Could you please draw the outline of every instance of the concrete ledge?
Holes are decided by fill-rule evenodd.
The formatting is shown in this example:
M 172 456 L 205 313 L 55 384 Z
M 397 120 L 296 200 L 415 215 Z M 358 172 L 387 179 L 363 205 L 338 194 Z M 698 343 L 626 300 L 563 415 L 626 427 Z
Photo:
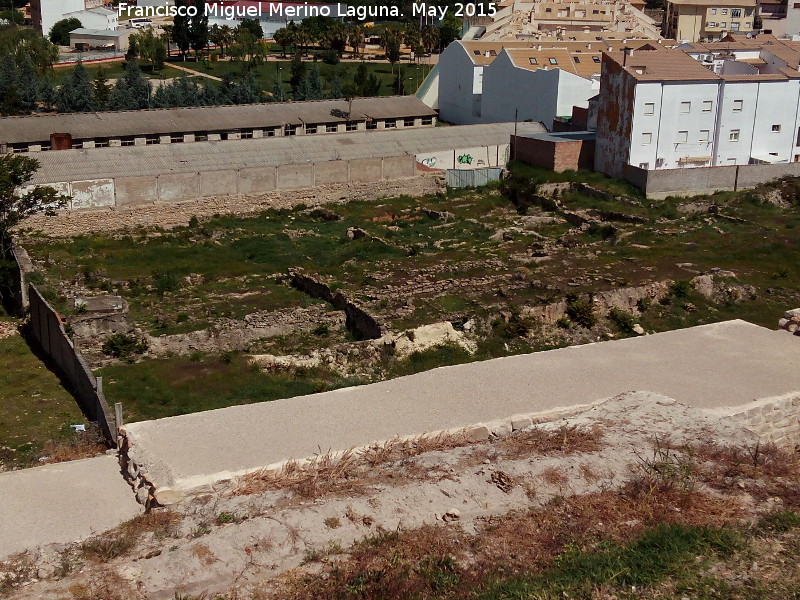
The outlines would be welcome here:
M 240 406 L 126 425 L 127 456 L 153 486 L 185 491 L 286 461 L 342 449 L 364 447 L 377 441 L 484 424 L 490 432 L 552 412 L 577 410 L 576 398 L 591 403 L 632 390 L 649 390 L 703 410 L 740 405 L 754 399 L 800 389 L 800 371 L 786 371 L 786 364 L 800 364 L 800 346 L 795 338 L 737 320 L 659 334 L 441 368 L 384 382 L 296 398 Z
M 3 530 L 0 536 L 0 557 L 48 544 L 76 542 L 112 528 L 142 512 L 129 486 L 120 475 L 117 456 L 107 455 L 88 459 L 61 463 L 0 474 L 0 514 L 3 518 Z

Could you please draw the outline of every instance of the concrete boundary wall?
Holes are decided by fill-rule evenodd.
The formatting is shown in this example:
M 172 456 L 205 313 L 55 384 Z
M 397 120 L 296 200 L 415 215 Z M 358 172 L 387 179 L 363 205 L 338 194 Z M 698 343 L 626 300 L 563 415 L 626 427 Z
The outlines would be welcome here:
M 138 176 L 44 184 L 72 197 L 68 210 L 75 212 L 108 208 L 131 208 L 157 203 L 170 203 L 221 196 L 233 196 L 281 191 L 291 191 L 328 185 L 384 181 L 417 175 L 415 155 L 389 157 L 286 164 L 275 166 L 234 168 L 210 171 L 172 172 L 149 176 Z
M 24 316 L 25 311 L 28 305 L 28 296 L 26 284 L 25 269 L 23 263 L 23 254 L 25 261 L 30 262 L 25 252 L 16 246 L 12 246 L 12 259 L 5 264 L 0 263 L 0 268 L 8 272 L 8 276 L 6 279 L 7 285 L 2 284 L 2 278 L 0 278 L 0 296 L 2 296 L 9 311 L 15 316 L 20 317 Z
M 648 198 L 661 199 L 671 196 L 688 196 L 712 193 L 716 191 L 735 191 L 749 189 L 776 179 L 789 176 L 794 177 L 800 176 L 800 162 L 765 165 L 744 165 L 655 170 L 646 170 L 630 165 L 626 165 L 624 178 L 644 191 Z
M 372 201 L 404 195 L 421 196 L 445 192 L 444 173 L 439 171 L 419 172 L 414 176 L 394 179 L 385 179 L 377 182 L 335 183 L 295 190 L 271 191 L 260 193 L 251 193 L 244 189 L 245 177 L 262 178 L 257 167 L 253 172 L 246 173 L 242 170 L 243 176 L 240 180 L 240 193 L 231 195 L 225 194 L 166 203 L 157 202 L 121 204 L 115 208 L 106 208 L 91 210 L 67 211 L 51 216 L 39 213 L 25 220 L 23 227 L 51 236 L 58 237 L 84 235 L 90 232 L 108 232 L 126 228 L 147 227 L 153 226 L 166 228 L 186 225 L 192 217 L 210 218 L 218 214 L 248 215 L 271 209 L 290 209 L 301 204 L 310 207 L 354 201 Z M 124 197 L 118 193 L 118 199 Z
M 106 439 L 115 447 L 117 443 L 117 435 L 116 424 L 100 386 L 82 356 L 76 349 L 66 334 L 60 318 L 57 313 L 43 297 L 34 285 L 30 284 L 28 290 L 30 305 L 30 330 L 33 337 L 46 355 L 56 366 L 66 383 L 68 388 L 76 397 L 79 405 L 88 419 L 97 422 Z

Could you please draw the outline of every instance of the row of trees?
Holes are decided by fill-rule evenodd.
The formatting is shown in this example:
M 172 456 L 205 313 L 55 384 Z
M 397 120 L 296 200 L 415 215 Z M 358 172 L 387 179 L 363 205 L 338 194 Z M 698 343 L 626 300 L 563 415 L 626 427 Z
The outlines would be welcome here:
M 55 106 L 59 112 L 76 112 L 114 110 L 134 110 L 150 108 L 167 108 L 187 106 L 205 106 L 252 103 L 260 101 L 260 90 L 252 75 L 236 78 L 228 78 L 221 87 L 210 82 L 199 84 L 185 77 L 179 77 L 154 89 L 151 83 L 142 73 L 137 61 L 130 60 L 125 63 L 124 73 L 111 87 L 103 69 L 98 70 L 94 78 L 82 64 L 78 64 L 61 84 Z
M 349 46 L 353 58 L 361 54 L 365 46 L 366 30 L 359 25 L 337 21 L 329 17 L 310 17 L 297 24 L 293 22 L 275 32 L 274 39 L 282 48 L 282 54 L 286 56 L 287 49 L 291 47 L 305 55 L 312 45 L 335 52 L 341 57 Z M 461 25 L 460 19 L 452 15 L 445 17 L 441 27 L 430 25 L 421 26 L 414 23 L 385 25 L 380 38 L 381 45 L 391 63 L 399 61 L 401 54 L 401 45 L 409 46 L 415 58 L 433 52 L 437 48 L 448 44 L 459 36 Z

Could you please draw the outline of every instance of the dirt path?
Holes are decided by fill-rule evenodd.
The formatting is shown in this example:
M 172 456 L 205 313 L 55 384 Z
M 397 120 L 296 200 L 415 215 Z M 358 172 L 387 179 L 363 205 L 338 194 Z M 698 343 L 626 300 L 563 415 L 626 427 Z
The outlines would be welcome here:
M 169 62 L 169 66 L 178 70 L 185 72 L 194 76 L 204 77 L 205 78 L 221 82 L 222 78 L 188 68 L 173 62 Z

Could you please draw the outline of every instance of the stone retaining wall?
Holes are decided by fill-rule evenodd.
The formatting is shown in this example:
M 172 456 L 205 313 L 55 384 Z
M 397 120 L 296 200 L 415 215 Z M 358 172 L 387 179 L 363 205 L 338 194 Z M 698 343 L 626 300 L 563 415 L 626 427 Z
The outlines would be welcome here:
M 378 339 L 384 334 L 385 328 L 376 318 L 365 311 L 362 307 L 355 303 L 340 292 L 334 292 L 325 282 L 299 270 L 292 270 L 290 273 L 292 286 L 312 296 L 324 299 L 338 309 L 344 311 L 346 318 L 346 327 L 359 337 L 363 339 Z
M 730 413 L 729 417 L 758 435 L 763 441 L 770 442 L 783 447 L 794 447 L 800 444 L 800 390 L 780 396 L 764 398 L 745 406 L 737 407 Z

